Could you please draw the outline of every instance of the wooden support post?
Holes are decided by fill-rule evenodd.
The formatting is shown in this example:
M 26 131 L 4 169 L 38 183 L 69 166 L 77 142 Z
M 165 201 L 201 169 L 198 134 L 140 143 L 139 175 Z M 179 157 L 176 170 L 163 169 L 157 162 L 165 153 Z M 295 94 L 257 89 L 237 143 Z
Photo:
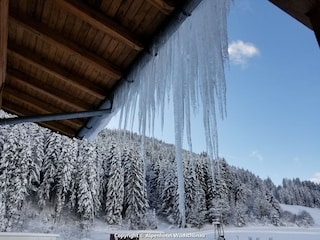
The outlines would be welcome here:
M 0 109 L 2 106 L 2 93 L 5 81 L 6 76 L 7 56 L 7 50 L 8 30 L 8 7 L 9 1 L 7 0 L 0 0 Z

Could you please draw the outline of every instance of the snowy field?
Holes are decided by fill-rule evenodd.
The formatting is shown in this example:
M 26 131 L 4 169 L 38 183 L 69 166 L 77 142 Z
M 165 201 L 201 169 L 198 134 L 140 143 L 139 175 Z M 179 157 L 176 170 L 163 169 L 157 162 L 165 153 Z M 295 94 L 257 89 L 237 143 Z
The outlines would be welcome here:
M 316 228 L 314 227 L 310 228 L 288 227 L 246 227 L 242 228 L 225 228 L 225 239 L 228 240 L 320 240 L 320 228 Z M 209 240 L 215 240 L 215 235 L 214 230 L 194 231 L 190 230 L 175 229 L 177 230 L 172 230 L 161 233 L 144 233 L 145 239 L 155 240 L 156 239 L 168 240 L 172 239 L 179 239 L 184 240 L 188 239 Z M 109 235 L 97 232 L 91 236 L 93 237 L 86 240 L 92 239 L 93 240 L 102 240 L 109 239 Z M 119 235 L 125 235 L 120 231 L 116 233 Z M 130 236 L 135 236 L 135 233 L 131 233 Z
M 138 234 L 145 235 L 145 238 L 139 238 L 145 240 L 155 240 L 159 239 L 164 240 L 172 240 L 176 239 L 185 240 L 195 239 L 200 240 L 215 240 L 215 232 L 212 225 L 206 225 L 201 230 L 192 228 L 183 229 L 175 228 L 163 222 L 158 222 L 158 229 L 155 231 L 142 231 L 136 232 L 125 230 L 119 230 L 107 225 L 103 221 L 95 220 L 94 225 L 88 233 L 84 234 L 80 234 L 78 223 L 71 216 L 62 218 L 59 224 L 55 225 L 55 226 L 50 223 L 52 219 L 49 218 L 50 214 L 43 211 L 40 216 L 29 218 L 24 228 L 24 232 L 34 233 L 39 232 L 46 233 L 56 233 L 60 235 L 59 240 L 109 240 L 110 233 L 116 233 L 124 235 L 129 234 L 133 236 Z M 235 227 L 227 226 L 224 230 L 226 240 L 320 240 L 320 209 L 311 208 L 299 206 L 291 206 L 281 204 L 282 209 L 297 214 L 304 210 L 310 214 L 314 220 L 315 224 L 311 227 L 299 227 L 291 223 L 291 226 L 282 227 L 254 225 L 243 227 Z
M 225 236 L 226 240 L 320 240 L 320 228 L 309 228 L 287 227 L 247 227 L 249 228 L 238 229 L 240 228 L 235 229 L 231 228 L 225 230 Z M 213 239 L 208 236 L 207 239 Z
M 262 226 L 250 226 L 238 228 L 236 227 L 225 227 L 225 240 L 320 240 L 320 209 L 309 208 L 300 206 L 281 205 L 282 209 L 296 214 L 305 209 L 313 218 L 315 222 L 315 225 L 307 228 L 294 226 L 286 227 Z M 154 240 L 157 239 L 165 240 L 176 239 L 184 240 L 188 239 L 209 240 L 215 240 L 215 232 L 212 226 L 206 226 L 203 230 L 191 229 L 174 229 L 169 227 L 168 225 L 162 224 L 157 231 L 148 233 L 144 232 L 146 239 Z M 128 234 L 128 231 L 118 230 L 120 231 L 109 229 L 107 231 L 104 225 L 97 224 L 91 233 L 91 237 L 85 240 L 105 240 L 110 238 L 108 233 L 112 232 L 120 234 Z M 131 236 L 137 235 L 135 232 L 130 232 Z

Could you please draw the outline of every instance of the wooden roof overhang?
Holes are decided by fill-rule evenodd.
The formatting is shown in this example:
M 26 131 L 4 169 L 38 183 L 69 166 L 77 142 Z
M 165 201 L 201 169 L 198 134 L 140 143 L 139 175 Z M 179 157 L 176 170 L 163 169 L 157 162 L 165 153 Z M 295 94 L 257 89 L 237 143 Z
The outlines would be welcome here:
M 187 1 L 179 0 L 22 0 L 0 0 L 0 14 L 1 18 L 0 31 L 0 107 L 8 112 L 21 116 L 33 116 L 51 114 L 55 115 L 71 113 L 84 118 L 66 119 L 58 121 L 47 120 L 39 124 L 71 137 L 77 135 L 89 119 L 88 115 L 78 115 L 79 112 L 93 112 L 91 116 L 95 116 L 99 108 L 108 101 L 112 102 L 112 93 L 122 77 L 128 73 L 142 52 L 147 51 L 153 39 L 157 35 L 176 12 L 182 10 Z
M 320 47 L 320 0 L 268 0 L 291 16 L 309 28 L 314 31 L 316 37 L 319 45 Z

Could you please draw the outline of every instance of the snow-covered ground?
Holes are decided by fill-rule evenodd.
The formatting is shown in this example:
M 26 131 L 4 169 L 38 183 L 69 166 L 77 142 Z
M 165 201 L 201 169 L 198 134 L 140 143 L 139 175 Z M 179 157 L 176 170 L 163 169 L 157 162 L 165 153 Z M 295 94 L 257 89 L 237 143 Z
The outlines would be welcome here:
M 215 240 L 215 231 L 212 225 L 207 225 L 200 229 L 189 228 L 185 229 L 174 228 L 171 226 L 163 222 L 159 222 L 157 231 L 142 231 L 136 232 L 125 230 L 120 230 L 107 225 L 103 221 L 97 220 L 95 222 L 89 233 L 80 233 L 79 222 L 71 216 L 66 214 L 62 217 L 59 223 L 54 223 L 53 218 L 50 213 L 50 211 L 43 211 L 38 215 L 31 206 L 29 211 L 27 223 L 24 226 L 23 232 L 43 232 L 60 234 L 59 240 L 109 240 L 110 233 L 129 234 L 132 236 L 139 234 L 146 236 L 139 239 L 148 240 L 154 240 L 158 239 L 165 240 L 175 239 L 186 240 L 195 239 L 202 240 Z M 287 227 L 281 227 L 256 225 L 252 225 L 244 227 L 235 227 L 227 226 L 224 230 L 225 239 L 228 240 L 320 240 L 320 208 L 311 208 L 299 206 L 292 206 L 280 204 L 283 210 L 298 214 L 304 210 L 310 214 L 314 220 L 315 224 L 311 227 L 299 227 L 292 224 Z
M 310 208 L 302 206 L 294 205 L 290 205 L 280 204 L 282 209 L 283 210 L 288 211 L 292 213 L 297 214 L 302 211 L 304 210 L 308 212 L 311 215 L 315 222 L 314 227 L 316 227 L 320 228 L 320 209 L 318 208 Z
M 241 229 L 227 228 L 225 232 L 225 236 L 226 240 L 320 240 L 320 228 L 312 228 L 290 227 L 248 227 Z
M 297 214 L 303 210 L 307 211 L 313 218 L 315 222 L 315 225 L 311 227 L 299 227 L 295 226 L 289 227 L 261 226 L 250 226 L 238 228 L 239 227 L 225 227 L 224 232 L 226 240 L 320 240 L 320 209 L 311 208 L 299 206 L 291 206 L 281 204 L 282 209 Z M 192 239 L 215 240 L 215 231 L 212 226 L 206 226 L 202 229 L 200 231 L 196 229 L 174 229 L 167 225 L 162 223 L 157 231 L 148 233 L 143 232 L 145 239 L 156 240 L 154 239 L 168 240 L 176 238 L 181 240 Z M 112 229 L 106 229 L 105 225 L 96 224 L 94 229 L 92 229 L 91 236 L 86 239 L 99 240 L 104 240 L 109 239 L 109 233 L 112 232 L 122 234 L 126 234 L 129 232 Z M 134 235 L 138 233 L 130 232 Z

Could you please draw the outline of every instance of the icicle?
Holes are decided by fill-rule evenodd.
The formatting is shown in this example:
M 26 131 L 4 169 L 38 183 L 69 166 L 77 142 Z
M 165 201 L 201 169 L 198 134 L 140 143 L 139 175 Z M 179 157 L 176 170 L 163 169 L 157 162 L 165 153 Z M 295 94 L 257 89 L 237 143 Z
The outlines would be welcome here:
M 217 110 L 223 119 L 226 114 L 226 88 L 224 66 L 227 56 L 227 24 L 226 17 L 229 6 L 229 0 L 203 0 L 199 5 L 184 22 L 175 33 L 170 36 L 165 36 L 164 39 L 169 39 L 165 44 L 159 43 L 162 47 L 158 49 L 156 43 L 151 50 L 151 61 L 142 61 L 128 77 L 115 94 L 113 108 L 116 112 L 121 108 L 121 118 L 125 128 L 131 118 L 131 128 L 138 112 L 139 130 L 143 136 L 149 131 L 153 136 L 155 115 L 160 112 L 161 125 L 163 126 L 166 100 L 171 98 L 172 93 L 174 112 L 176 155 L 179 186 L 179 204 L 184 206 L 184 189 L 182 155 L 181 151 L 183 140 L 183 135 L 185 127 L 189 147 L 192 151 L 190 118 L 192 113 L 202 112 L 203 121 L 208 155 L 212 158 L 218 157 L 218 141 L 216 115 Z M 184 208 L 180 205 L 180 215 L 184 215 Z M 211 161 L 212 175 L 214 172 L 214 165 Z

